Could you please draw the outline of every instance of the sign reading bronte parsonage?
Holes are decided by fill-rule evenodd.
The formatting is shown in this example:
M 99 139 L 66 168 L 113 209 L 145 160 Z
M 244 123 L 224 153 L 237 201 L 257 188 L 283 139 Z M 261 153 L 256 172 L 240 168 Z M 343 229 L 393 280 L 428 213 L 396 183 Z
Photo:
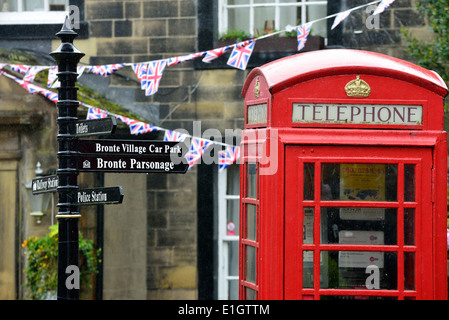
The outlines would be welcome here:
M 130 140 L 93 140 L 79 140 L 78 146 L 80 153 L 78 160 L 78 170 L 83 171 L 124 172 L 133 173 L 153 173 L 157 172 L 170 173 L 185 173 L 188 168 L 188 165 L 183 157 L 183 149 L 179 142 L 154 141 Z

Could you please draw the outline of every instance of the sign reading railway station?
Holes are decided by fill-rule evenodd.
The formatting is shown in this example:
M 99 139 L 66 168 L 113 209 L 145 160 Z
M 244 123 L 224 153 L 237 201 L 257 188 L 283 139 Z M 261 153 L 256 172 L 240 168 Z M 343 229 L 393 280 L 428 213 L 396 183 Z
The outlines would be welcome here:
M 32 192 L 33 194 L 37 194 L 51 192 L 56 192 L 56 190 L 58 186 L 58 179 L 57 175 L 49 175 L 51 176 L 38 177 L 32 180 Z

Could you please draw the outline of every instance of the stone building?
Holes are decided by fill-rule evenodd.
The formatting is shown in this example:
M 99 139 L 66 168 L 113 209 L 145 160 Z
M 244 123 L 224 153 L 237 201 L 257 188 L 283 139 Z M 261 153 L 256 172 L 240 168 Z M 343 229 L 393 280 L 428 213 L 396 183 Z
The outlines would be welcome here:
M 196 165 L 185 174 L 128 174 L 80 175 L 80 186 L 90 187 L 100 184 L 107 186 L 122 185 L 125 196 L 121 205 L 84 209 L 80 225 L 82 231 L 103 249 L 103 262 L 91 299 L 221 299 L 238 298 L 238 235 L 227 231 L 228 222 L 238 223 L 238 165 L 231 166 L 221 174 L 216 163 L 202 163 Z M 292 3 L 294 10 L 277 9 L 275 17 L 269 9 L 251 8 L 235 9 L 222 6 L 229 1 L 207 0 L 136 0 L 110 1 L 91 0 L 49 1 L 49 7 L 17 16 L 20 10 L 25 11 L 29 1 L 4 0 L 0 15 L 0 48 L 21 50 L 36 58 L 35 64 L 55 64 L 47 54 L 60 46 L 55 34 L 60 30 L 64 17 L 63 12 L 53 11 L 59 4 L 72 5 L 79 9 L 79 26 L 75 30 L 79 35 L 74 44 L 85 55 L 80 65 L 99 65 L 117 63 L 136 63 L 174 57 L 220 47 L 219 36 L 229 30 L 244 29 L 248 33 L 263 33 L 266 21 L 274 20 L 274 29 L 281 30 L 300 21 L 309 21 L 369 3 L 363 0 L 319 1 L 313 5 L 304 0 L 279 2 Z M 229 53 L 207 64 L 198 59 L 165 68 L 158 93 L 146 97 L 132 68 L 126 66 L 107 78 L 87 73 L 79 77 L 79 82 L 119 106 L 122 112 L 129 112 L 140 120 L 170 130 L 185 129 L 189 134 L 237 145 L 244 120 L 241 88 L 251 68 L 288 55 L 296 54 L 296 39 L 282 36 L 258 40 L 246 71 L 231 68 L 226 63 Z M 41 96 L 31 96 L 9 79 L 0 76 L 0 184 L 2 199 L 7 202 L 0 209 L 2 243 L 0 271 L 0 299 L 24 298 L 23 255 L 20 244 L 28 237 L 44 235 L 53 221 L 49 207 L 40 225 L 29 214 L 29 199 L 23 186 L 33 178 L 38 160 L 44 170 L 56 169 L 56 111 L 53 104 Z M 333 18 L 314 24 L 312 35 L 303 51 L 336 48 L 366 49 L 408 60 L 400 28 L 405 27 L 420 39 L 430 36 L 428 22 L 414 10 L 415 0 L 402 0 L 395 3 L 381 15 L 372 18 L 373 8 L 356 10 L 338 27 L 331 31 Z M 163 140 L 162 130 L 133 137 L 126 126 L 119 126 L 115 138 Z M 215 145 L 206 152 L 216 158 L 221 145 Z M 80 117 L 86 114 L 80 110 Z

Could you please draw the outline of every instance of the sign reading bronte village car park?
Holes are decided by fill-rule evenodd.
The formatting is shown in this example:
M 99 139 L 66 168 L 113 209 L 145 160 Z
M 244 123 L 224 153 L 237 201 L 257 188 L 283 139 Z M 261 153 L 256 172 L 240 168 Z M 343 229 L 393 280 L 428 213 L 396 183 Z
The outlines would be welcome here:
M 173 155 L 182 156 L 182 146 L 179 142 L 163 141 L 130 140 L 100 140 L 91 139 L 87 140 L 79 140 L 78 147 L 79 152 L 86 154 L 115 154 L 138 155 Z
M 312 103 L 293 103 L 293 110 L 292 123 L 320 123 L 327 124 L 331 123 L 340 124 L 364 124 L 387 125 L 401 125 L 412 126 L 421 125 L 423 120 L 423 113 L 421 105 L 387 105 L 375 104 L 371 105 L 365 104 L 332 104 L 320 103 L 316 104 Z

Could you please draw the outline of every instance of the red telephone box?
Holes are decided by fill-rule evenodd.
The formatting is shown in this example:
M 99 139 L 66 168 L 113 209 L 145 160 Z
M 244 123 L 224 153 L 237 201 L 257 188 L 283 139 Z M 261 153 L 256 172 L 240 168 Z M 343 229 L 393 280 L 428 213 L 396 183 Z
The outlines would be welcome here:
M 241 142 L 240 271 L 240 299 L 447 299 L 447 246 L 446 242 L 447 178 L 447 139 L 443 127 L 443 101 L 448 89 L 438 74 L 407 62 L 380 54 L 356 50 L 337 49 L 298 54 L 265 65 L 250 72 L 242 90 L 245 101 L 245 127 Z

